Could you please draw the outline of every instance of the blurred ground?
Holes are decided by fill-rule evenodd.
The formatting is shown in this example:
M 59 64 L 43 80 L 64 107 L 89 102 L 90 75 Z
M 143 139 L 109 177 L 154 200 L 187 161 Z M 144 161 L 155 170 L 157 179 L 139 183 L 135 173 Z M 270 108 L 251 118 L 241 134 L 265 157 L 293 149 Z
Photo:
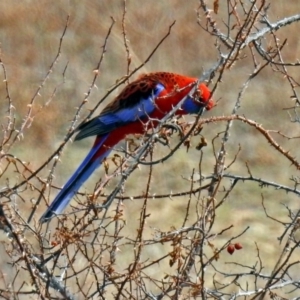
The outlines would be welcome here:
M 0 1 L 0 38 L 2 58 L 8 74 L 10 92 L 16 111 L 16 127 L 20 126 L 27 110 L 27 106 L 44 77 L 57 52 L 58 44 L 69 13 L 70 23 L 65 36 L 60 59 L 36 104 L 35 109 L 47 102 L 56 87 L 56 95 L 47 108 L 37 114 L 31 126 L 24 133 L 24 137 L 10 152 L 24 161 L 29 162 L 32 169 L 39 167 L 60 145 L 68 129 L 76 107 L 81 103 L 92 81 L 93 76 L 112 17 L 116 20 L 96 85 L 82 114 L 82 119 L 105 93 L 107 89 L 126 73 L 127 64 L 121 26 L 124 2 L 115 0 L 93 1 Z M 171 34 L 141 72 L 163 70 L 198 76 L 216 61 L 218 54 L 214 46 L 214 40 L 197 25 L 196 12 L 198 1 L 154 1 L 138 1 L 128 1 L 126 27 L 132 59 L 131 69 L 142 63 L 162 37 L 166 34 L 171 23 L 177 20 Z M 261 189 L 257 184 L 240 183 L 229 199 L 219 210 L 214 232 L 232 224 L 235 228 L 213 242 L 219 247 L 231 236 L 239 233 L 249 225 L 249 231 L 241 239 L 245 251 L 237 254 L 235 259 L 242 263 L 256 262 L 257 258 L 255 242 L 258 246 L 267 271 L 275 265 L 279 248 L 274 242 L 283 229 L 279 224 L 266 218 L 261 205 L 262 194 L 269 213 L 274 217 L 287 221 L 287 212 L 282 203 L 293 209 L 297 208 L 299 199 L 294 196 L 268 188 Z M 291 122 L 284 108 L 292 106 L 289 87 L 283 76 L 268 69 L 252 81 L 244 97 L 239 114 L 262 124 L 265 128 L 279 130 L 290 136 L 299 135 L 299 128 Z M 247 175 L 246 162 L 250 165 L 252 175 L 283 184 L 291 184 L 289 179 L 298 172 L 284 158 L 280 157 L 255 130 L 240 122 L 235 122 L 232 129 L 227 154 L 228 163 L 233 159 L 240 143 L 242 150 L 236 163 L 231 168 L 229 172 L 240 175 Z M 155 168 L 151 191 L 158 194 L 190 189 L 190 182 L 181 178 L 190 176 L 193 168 L 198 169 L 199 152 L 193 149 L 188 153 L 182 148 L 173 158 Z M 245 59 L 226 72 L 222 83 L 213 98 L 220 100 L 218 106 L 206 116 L 230 114 L 242 85 L 252 70 L 249 66 L 249 60 Z M 181 225 L 186 206 L 186 198 L 175 198 L 171 200 L 153 200 L 149 205 L 149 236 L 153 227 L 167 230 Z M 63 154 L 62 161 L 56 170 L 54 185 L 61 186 L 83 158 L 92 143 L 92 139 L 68 145 Z M 300 12 L 298 2 L 278 0 L 270 9 L 271 21 Z M 279 35 L 283 39 L 287 37 L 290 51 L 285 51 L 285 60 L 295 61 L 299 52 L 300 43 L 295 34 L 296 24 L 282 30 Z M 128 220 L 126 235 L 135 234 L 142 201 L 129 201 L 124 204 L 125 216 Z M 149 169 L 144 167 L 128 180 L 126 191 L 129 195 L 142 194 Z M 208 176 L 213 170 L 213 149 L 211 143 L 204 150 L 205 161 L 202 166 L 202 172 Z M 225 124 L 212 124 L 204 128 L 203 133 L 208 141 L 225 129 Z M 7 109 L 4 84 L 0 82 L 0 114 L 4 117 Z M 287 141 L 273 135 L 298 157 L 297 140 Z M 91 189 L 99 175 L 104 176 L 100 169 L 86 185 L 87 190 Z M 231 260 L 224 254 L 217 264 L 220 268 L 234 268 L 223 263 Z M 158 147 L 157 156 L 164 152 L 163 147 Z M 297 80 L 299 76 L 295 70 L 290 70 Z M 30 204 L 20 204 L 29 211 Z M 67 63 L 68 65 L 64 79 L 62 74 Z M 119 268 L 125 267 L 127 262 L 122 261 Z M 191 213 L 190 222 L 195 221 Z M 41 175 L 47 176 L 47 169 Z M 44 210 L 44 204 L 37 214 Z M 11 183 L 19 178 L 11 178 Z M 53 189 L 51 198 L 56 194 Z

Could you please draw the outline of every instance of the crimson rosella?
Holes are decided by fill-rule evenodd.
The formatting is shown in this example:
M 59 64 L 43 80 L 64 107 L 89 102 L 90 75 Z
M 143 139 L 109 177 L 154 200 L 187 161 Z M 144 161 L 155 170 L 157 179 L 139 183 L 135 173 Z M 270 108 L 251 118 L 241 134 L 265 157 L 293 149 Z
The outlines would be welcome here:
M 209 110 L 213 107 L 214 103 L 210 98 L 211 94 L 206 84 L 200 83 L 193 96 L 189 94 L 197 82 L 197 78 L 192 78 L 177 74 L 164 72 L 156 72 L 143 75 L 135 81 L 127 85 L 113 102 L 106 106 L 100 115 L 79 126 L 79 132 L 74 140 L 80 140 L 87 137 L 96 136 L 95 142 L 92 148 L 86 157 L 58 194 L 41 218 L 39 222 L 45 222 L 51 219 L 54 215 L 61 214 L 81 186 L 108 155 L 116 144 L 129 134 L 140 134 L 144 133 L 148 130 L 157 126 L 160 120 L 182 101 L 181 107 L 174 113 L 177 115 L 194 114 L 201 113 L 205 108 Z

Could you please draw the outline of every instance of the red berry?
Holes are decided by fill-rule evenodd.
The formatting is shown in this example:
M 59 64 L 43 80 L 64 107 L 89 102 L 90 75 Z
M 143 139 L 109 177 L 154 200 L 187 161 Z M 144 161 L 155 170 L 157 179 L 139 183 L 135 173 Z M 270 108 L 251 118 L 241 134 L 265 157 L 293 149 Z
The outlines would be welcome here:
M 234 246 L 236 250 L 239 250 L 243 248 L 241 244 L 239 243 L 235 243 Z
M 61 244 L 57 241 L 51 241 L 51 245 L 54 247 L 58 245 L 59 244 Z
M 235 250 L 235 246 L 233 244 L 229 244 L 227 248 L 227 252 L 231 255 L 233 254 Z

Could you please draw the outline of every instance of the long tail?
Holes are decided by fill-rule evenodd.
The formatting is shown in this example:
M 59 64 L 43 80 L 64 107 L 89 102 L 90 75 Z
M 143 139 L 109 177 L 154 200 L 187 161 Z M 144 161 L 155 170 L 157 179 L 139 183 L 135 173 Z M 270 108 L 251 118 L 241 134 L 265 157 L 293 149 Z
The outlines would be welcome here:
M 103 144 L 109 135 L 109 133 L 101 137 L 97 137 L 96 141 L 93 147 L 78 168 L 70 178 L 58 194 L 54 200 L 40 219 L 40 222 L 43 223 L 48 221 L 55 215 L 62 213 L 71 200 L 75 194 L 86 180 L 87 180 L 97 167 L 99 167 L 103 159 L 110 153 L 112 149 L 107 149 L 103 152 L 101 148 Z

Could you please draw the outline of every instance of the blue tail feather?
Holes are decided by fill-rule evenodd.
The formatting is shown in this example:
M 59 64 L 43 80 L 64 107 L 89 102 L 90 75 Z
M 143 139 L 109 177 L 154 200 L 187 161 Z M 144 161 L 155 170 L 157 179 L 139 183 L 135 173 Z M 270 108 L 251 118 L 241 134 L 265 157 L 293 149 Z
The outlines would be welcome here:
M 107 138 L 109 134 L 106 134 L 98 144 L 93 146 L 93 147 L 86 157 L 55 198 L 46 211 L 40 219 L 40 222 L 43 223 L 48 221 L 54 216 L 58 214 L 62 213 L 73 197 L 85 181 L 87 180 L 97 167 L 99 167 L 103 159 L 110 153 L 111 149 L 108 149 L 106 152 L 96 159 L 92 159 L 102 146 L 104 142 Z

